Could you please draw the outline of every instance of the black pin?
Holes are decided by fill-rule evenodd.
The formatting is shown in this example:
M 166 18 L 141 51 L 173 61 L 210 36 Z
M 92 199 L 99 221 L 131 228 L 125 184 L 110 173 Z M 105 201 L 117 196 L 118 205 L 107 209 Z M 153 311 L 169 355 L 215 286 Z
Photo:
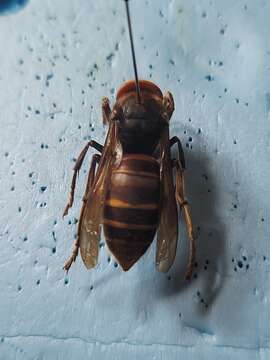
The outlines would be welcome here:
M 137 99 L 138 103 L 141 103 L 141 97 L 139 83 L 137 69 L 135 54 L 133 39 L 132 32 L 130 16 L 129 5 L 128 0 L 125 0 L 126 7 L 126 11 L 128 24 L 129 34 L 131 46 L 131 50 L 132 54 L 133 64 L 135 76 L 136 87 Z

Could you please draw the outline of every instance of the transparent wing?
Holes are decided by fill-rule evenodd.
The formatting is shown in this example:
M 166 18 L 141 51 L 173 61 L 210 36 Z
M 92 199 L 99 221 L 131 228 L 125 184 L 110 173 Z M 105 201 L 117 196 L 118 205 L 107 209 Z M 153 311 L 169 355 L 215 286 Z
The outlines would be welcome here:
M 115 160 L 116 138 L 116 130 L 117 130 L 115 122 L 111 121 L 109 127 L 108 132 L 94 182 L 89 191 L 85 208 L 82 217 L 81 226 L 79 230 L 79 239 L 81 256 L 85 266 L 89 269 L 93 267 L 97 264 L 98 257 L 101 226 L 103 219 L 103 210 L 105 199 L 107 186 Z
M 178 212 L 175 197 L 175 193 L 173 179 L 173 173 L 170 154 L 169 137 L 169 129 L 167 126 L 162 136 L 160 144 L 160 160 L 161 164 L 160 168 L 161 190 L 161 197 L 160 220 L 157 236 L 156 265 L 157 269 L 162 272 L 167 272 L 173 264 L 175 258 L 178 238 Z

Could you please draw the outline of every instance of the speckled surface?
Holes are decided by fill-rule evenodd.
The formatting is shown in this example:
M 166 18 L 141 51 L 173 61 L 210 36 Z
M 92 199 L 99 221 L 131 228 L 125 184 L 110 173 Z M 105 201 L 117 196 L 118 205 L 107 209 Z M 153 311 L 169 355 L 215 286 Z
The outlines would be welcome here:
M 68 217 L 62 221 L 61 214 L 66 201 L 75 157 L 89 138 L 103 143 L 106 132 L 101 120 L 101 96 L 108 96 L 113 103 L 115 91 L 123 81 L 133 76 L 123 2 L 110 0 L 104 1 L 72 0 L 30 0 L 21 11 L 0 17 L 0 117 L 1 121 L 0 144 L 1 167 L 0 172 L 0 237 L 1 247 L 0 270 L 0 359 L 66 359 L 86 358 L 97 359 L 254 359 L 266 360 L 270 358 L 269 264 L 269 220 L 270 91 L 269 82 L 270 40 L 269 31 L 270 2 L 265 0 L 229 1 L 181 0 L 132 1 L 131 6 L 140 77 L 153 80 L 164 90 L 169 90 L 174 94 L 176 110 L 171 123 L 171 134 L 179 136 L 184 144 L 188 169 L 186 174 L 187 190 L 198 235 L 198 263 L 193 280 L 187 284 L 183 279 L 186 262 L 186 234 L 181 220 L 180 244 L 175 265 L 167 276 L 156 272 L 154 265 L 155 245 L 128 273 L 124 273 L 108 255 L 105 246 L 101 247 L 99 263 L 96 269 L 87 272 L 79 258 L 67 277 L 61 267 L 69 255 L 76 228 L 86 176 L 92 151 L 86 160 L 80 175 L 74 206 Z

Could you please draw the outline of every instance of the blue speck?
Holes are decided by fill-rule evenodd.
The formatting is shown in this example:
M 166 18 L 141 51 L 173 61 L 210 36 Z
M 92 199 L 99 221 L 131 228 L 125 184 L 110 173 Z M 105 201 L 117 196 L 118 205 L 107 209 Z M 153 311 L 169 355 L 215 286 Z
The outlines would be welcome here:
M 12 13 L 16 12 L 23 8 L 26 4 L 29 1 L 27 0 L 0 0 L 0 14 L 6 15 Z
M 209 81 L 213 81 L 214 79 L 214 77 L 210 75 L 206 75 L 208 76 L 205 76 L 205 79 Z
M 48 74 L 46 78 L 48 81 L 52 79 L 53 78 L 53 74 Z

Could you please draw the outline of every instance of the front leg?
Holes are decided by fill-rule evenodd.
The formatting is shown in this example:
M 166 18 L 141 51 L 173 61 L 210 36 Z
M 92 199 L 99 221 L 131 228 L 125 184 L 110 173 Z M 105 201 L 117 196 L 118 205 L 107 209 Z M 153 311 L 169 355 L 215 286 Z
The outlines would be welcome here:
M 196 249 L 195 238 L 192 221 L 189 206 L 187 201 L 185 197 L 184 187 L 184 183 L 183 170 L 181 164 L 179 160 L 174 160 L 173 164 L 176 169 L 176 184 L 175 193 L 176 199 L 179 205 L 183 210 L 188 236 L 190 244 L 189 249 L 189 259 L 185 277 L 190 280 L 195 263 L 196 253 Z
M 175 108 L 174 106 L 174 102 L 173 95 L 168 91 L 164 94 L 163 99 L 162 110 L 162 114 L 161 114 L 164 119 L 165 119 L 168 123 L 173 113 Z
M 110 119 L 111 115 L 111 111 L 109 103 L 109 99 L 107 97 L 103 97 L 102 100 L 102 108 L 103 124 L 105 125 L 109 124 Z

